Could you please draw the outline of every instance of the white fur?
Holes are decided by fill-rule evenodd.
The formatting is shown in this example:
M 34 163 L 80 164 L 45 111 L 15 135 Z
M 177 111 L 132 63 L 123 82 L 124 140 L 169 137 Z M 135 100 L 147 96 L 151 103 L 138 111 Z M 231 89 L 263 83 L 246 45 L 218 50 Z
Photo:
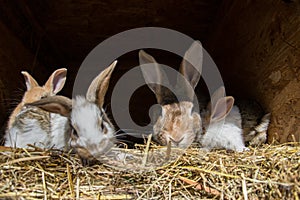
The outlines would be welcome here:
M 36 145 L 37 146 L 43 148 L 47 148 L 47 142 L 48 140 L 47 133 L 39 127 L 37 120 L 33 120 L 29 119 L 26 123 L 27 123 L 26 129 L 31 129 L 30 131 L 28 130 L 22 130 L 16 126 L 12 126 L 12 128 L 7 130 L 5 136 L 5 142 L 4 146 L 12 147 L 17 148 L 28 148 L 28 144 Z
M 51 120 L 50 141 L 50 147 L 52 147 L 52 145 L 55 149 L 59 149 L 61 150 L 65 149 L 69 149 L 70 137 L 70 128 L 71 128 L 69 124 L 68 118 L 62 116 L 58 114 L 51 113 L 50 116 L 51 116 Z
M 102 122 L 104 127 L 107 129 L 107 133 L 104 134 L 99 122 L 103 120 L 102 116 L 105 111 L 101 109 L 94 103 L 90 102 L 81 96 L 77 96 L 73 102 L 73 107 L 71 115 L 71 122 L 73 126 L 76 130 L 79 137 L 76 141 L 71 141 L 71 146 L 78 146 L 86 148 L 90 153 L 96 157 L 96 154 L 101 154 L 113 146 L 113 140 L 115 137 L 115 131 L 113 127 L 108 123 L 104 121 Z
M 242 151 L 247 149 L 244 144 L 243 137 L 242 138 L 241 119 L 242 121 L 241 116 L 239 110 L 237 106 L 234 106 L 228 115 L 226 116 L 225 121 L 223 120 L 209 124 L 206 131 L 203 135 L 198 138 L 198 140 L 204 149 L 208 150 L 215 149 L 224 149 L 222 148 L 229 150 Z
M 17 148 L 27 148 L 29 144 L 34 145 L 41 148 L 48 148 L 63 149 L 67 144 L 69 140 L 69 136 L 65 133 L 68 128 L 68 119 L 60 115 L 51 113 L 50 116 L 50 121 L 44 122 L 49 124 L 46 130 L 41 127 L 40 123 L 41 123 L 38 119 L 26 117 L 26 112 L 31 112 L 31 109 L 34 110 L 39 108 L 25 108 L 16 116 L 16 120 L 11 128 L 6 130 L 5 139 L 5 146 Z

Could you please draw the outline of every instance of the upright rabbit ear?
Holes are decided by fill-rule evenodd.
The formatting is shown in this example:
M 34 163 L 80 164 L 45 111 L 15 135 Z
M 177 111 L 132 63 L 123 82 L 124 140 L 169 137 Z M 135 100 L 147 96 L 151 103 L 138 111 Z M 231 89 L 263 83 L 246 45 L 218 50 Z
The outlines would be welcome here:
M 59 114 L 66 117 L 69 117 L 72 109 L 72 100 L 66 97 L 57 95 L 55 96 L 50 96 L 34 102 L 32 103 L 27 104 L 24 106 L 35 106 L 40 108 L 46 111 Z
M 226 87 L 222 86 L 220 87 L 212 94 L 211 99 L 209 106 L 211 106 L 211 109 L 212 111 L 214 107 L 215 109 L 216 104 L 218 101 L 220 99 L 224 97 L 225 97 L 225 88 Z
M 92 82 L 88 89 L 86 96 L 87 100 L 91 102 L 95 102 L 99 107 L 103 107 L 105 95 L 107 91 L 112 73 L 117 63 L 117 60 L 116 60 L 108 67 L 99 74 Z
M 195 88 L 198 83 L 199 82 L 202 70 L 203 60 L 203 55 L 202 46 L 200 42 L 201 41 L 194 41 L 191 46 L 186 52 L 183 59 L 179 70 L 183 76 L 187 79 L 193 88 Z
M 39 86 L 37 82 L 28 72 L 24 71 L 20 72 L 22 73 L 25 79 L 26 87 L 27 87 L 27 91 L 33 88 L 34 87 L 35 87 Z
M 167 97 L 171 95 L 171 94 L 170 90 L 166 89 L 168 88 L 161 85 L 165 85 L 165 86 L 169 85 L 169 82 L 167 76 L 153 57 L 142 50 L 140 50 L 139 53 L 139 61 L 140 65 L 147 64 L 149 65 L 145 66 L 142 66 L 141 69 L 144 79 L 149 88 L 153 91 L 156 96 L 157 101 L 159 104 L 163 104 Z
M 212 109 L 211 116 L 211 121 L 219 121 L 225 118 L 230 112 L 234 104 L 234 98 L 231 96 L 226 96 L 228 97 L 223 97 L 218 100 L 215 105 Z
M 202 70 L 203 60 L 203 55 L 202 46 L 200 42 L 198 41 L 194 41 L 190 48 L 186 51 L 179 70 L 180 72 L 188 82 L 190 86 L 185 84 L 187 84 L 186 82 L 182 82 L 183 78 L 178 75 L 177 82 L 178 87 L 183 89 L 182 93 L 186 95 L 191 100 L 193 100 L 194 96 L 194 90 L 200 79 Z
M 65 83 L 66 79 L 67 70 L 66 68 L 62 68 L 60 69 L 56 69 L 58 70 L 54 71 L 45 84 L 45 89 L 52 95 L 57 94 L 63 87 Z

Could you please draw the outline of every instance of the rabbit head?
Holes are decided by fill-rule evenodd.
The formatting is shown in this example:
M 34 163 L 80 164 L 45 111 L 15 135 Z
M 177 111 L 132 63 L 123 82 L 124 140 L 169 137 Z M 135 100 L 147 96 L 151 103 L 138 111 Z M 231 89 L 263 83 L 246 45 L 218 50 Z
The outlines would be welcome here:
M 234 98 L 231 96 L 225 96 L 225 90 L 222 85 L 211 97 L 211 102 L 208 104 L 207 109 L 204 113 L 201 113 L 203 118 L 203 131 L 196 140 L 201 144 L 203 148 L 208 150 L 216 148 L 219 149 L 225 149 L 239 151 L 243 151 L 247 149 L 244 144 L 242 135 L 241 120 L 241 116 L 238 107 L 234 105 Z
M 207 130 L 209 125 L 224 120 L 225 118 L 230 112 L 233 107 L 234 103 L 234 98 L 231 96 L 225 96 L 225 90 L 224 86 L 222 86 L 216 90 L 211 96 L 211 100 L 208 104 L 206 109 L 202 114 L 202 119 L 203 119 L 202 123 L 204 131 L 203 134 L 205 133 L 205 130 Z
M 171 92 L 170 88 L 165 87 L 163 83 L 170 84 L 166 75 L 165 75 L 161 65 L 157 63 L 153 57 L 142 50 L 139 53 L 139 59 L 141 66 L 142 73 L 146 83 L 155 95 L 158 103 L 161 107 L 161 112 L 153 127 L 153 136 L 156 141 L 162 145 L 169 145 L 169 143 L 173 146 L 183 148 L 188 147 L 194 140 L 201 130 L 201 119 L 199 114 L 195 110 L 193 101 L 194 97 L 194 90 L 201 76 L 202 64 L 202 47 L 199 41 L 195 41 L 185 54 L 179 70 L 181 72 L 177 74 L 177 81 L 173 91 L 177 94 L 175 95 Z M 179 97 L 183 99 L 178 99 Z
M 81 96 L 77 96 L 72 100 L 66 97 L 57 95 L 45 98 L 27 105 L 36 106 L 46 111 L 60 114 L 60 115 L 68 117 L 71 125 L 73 129 L 71 135 L 71 145 L 76 151 L 82 160 L 84 164 L 108 152 L 114 144 L 115 134 L 115 130 L 113 125 L 102 108 L 104 103 L 104 98 L 108 88 L 111 75 L 116 65 L 117 61 L 115 61 L 107 68 L 100 73 L 92 82 L 87 91 L 86 97 Z
M 25 78 L 25 82 L 27 89 L 23 96 L 22 100 L 14 110 L 10 116 L 8 123 L 8 128 L 11 128 L 12 125 L 15 120 L 16 116 L 19 114 L 25 104 L 33 102 L 49 96 L 52 96 L 58 93 L 63 87 L 65 83 L 66 79 L 67 69 L 63 68 L 54 71 L 47 81 L 44 86 L 40 86 L 37 82 L 28 72 L 24 71 L 21 72 Z

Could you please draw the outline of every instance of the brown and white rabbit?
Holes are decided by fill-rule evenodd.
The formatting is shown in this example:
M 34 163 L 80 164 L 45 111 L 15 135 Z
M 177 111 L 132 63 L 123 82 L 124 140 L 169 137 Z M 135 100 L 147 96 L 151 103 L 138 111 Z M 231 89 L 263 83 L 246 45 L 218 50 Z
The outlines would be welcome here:
M 196 141 L 200 143 L 203 148 L 207 150 L 216 149 L 225 149 L 229 150 L 240 151 L 247 150 L 244 143 L 242 125 L 242 118 L 238 107 L 234 105 L 234 98 L 231 96 L 225 96 L 225 89 L 223 86 L 214 92 L 211 98 L 211 100 L 206 109 L 201 114 L 203 121 L 203 130 L 202 134 L 199 134 Z
M 199 113 L 195 112 L 193 103 L 194 95 L 194 89 L 199 81 L 201 75 L 202 65 L 202 46 L 199 41 L 195 41 L 185 54 L 179 70 L 181 74 L 177 73 L 177 82 L 173 90 L 178 94 L 176 96 L 186 97 L 187 98 L 178 101 L 174 100 L 174 96 L 167 87 L 162 86 L 161 83 L 165 82 L 169 83 L 167 76 L 165 75 L 161 65 L 156 62 L 154 58 L 142 50 L 139 53 L 139 59 L 143 76 L 149 88 L 153 91 L 156 96 L 157 101 L 161 107 L 161 114 L 157 119 L 153 127 L 153 138 L 162 145 L 168 145 L 170 142 L 172 146 L 183 148 L 187 147 L 195 140 L 196 135 L 200 134 L 202 130 L 201 119 Z M 184 84 L 182 80 L 183 76 L 188 83 Z M 197 69 L 193 67 L 194 65 Z
M 92 82 L 87 91 L 86 97 L 81 96 L 77 96 L 72 100 L 66 97 L 57 95 L 45 98 L 27 105 L 30 106 L 35 106 L 50 112 L 57 113 L 63 116 L 68 117 L 70 125 L 72 126 L 71 141 L 70 145 L 75 149 L 84 164 L 86 164 L 95 159 L 99 158 L 110 150 L 114 146 L 115 140 L 115 129 L 102 107 L 104 103 L 104 98 L 107 91 L 112 73 L 116 65 L 117 61 L 114 61 L 111 65 L 100 73 Z
M 53 72 L 47 81 L 44 86 L 39 86 L 36 80 L 27 72 L 23 71 L 22 73 L 24 76 L 27 90 L 24 94 L 22 100 L 14 110 L 10 116 L 4 139 L 5 137 L 5 146 L 13 147 L 26 148 L 28 144 L 36 145 L 36 146 L 44 148 L 52 148 L 63 149 L 69 139 L 67 132 L 69 126 L 68 123 L 68 119 L 57 114 L 50 113 L 38 108 L 27 108 L 25 104 L 34 102 L 43 98 L 55 95 L 63 88 L 66 80 L 67 69 L 62 68 Z

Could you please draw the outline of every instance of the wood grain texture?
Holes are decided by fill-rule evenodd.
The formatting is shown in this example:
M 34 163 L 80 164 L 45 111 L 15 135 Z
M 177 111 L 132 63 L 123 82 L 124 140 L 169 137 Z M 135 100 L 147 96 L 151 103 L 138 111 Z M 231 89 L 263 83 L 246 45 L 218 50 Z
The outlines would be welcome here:
M 250 0 L 245 2 L 237 1 L 226 1 L 222 7 L 222 11 L 218 17 L 219 19 L 215 25 L 215 30 L 210 40 L 210 47 L 213 57 L 223 73 L 225 81 L 231 92 L 239 96 L 251 97 L 259 101 L 267 112 L 271 112 L 272 116 L 268 140 L 271 143 L 274 139 L 281 143 L 295 140 L 300 142 L 300 131 L 299 127 L 300 121 L 300 13 L 300 1 L 292 1 L 289 3 L 280 0 L 274 1 L 271 0 L 261 1 Z

